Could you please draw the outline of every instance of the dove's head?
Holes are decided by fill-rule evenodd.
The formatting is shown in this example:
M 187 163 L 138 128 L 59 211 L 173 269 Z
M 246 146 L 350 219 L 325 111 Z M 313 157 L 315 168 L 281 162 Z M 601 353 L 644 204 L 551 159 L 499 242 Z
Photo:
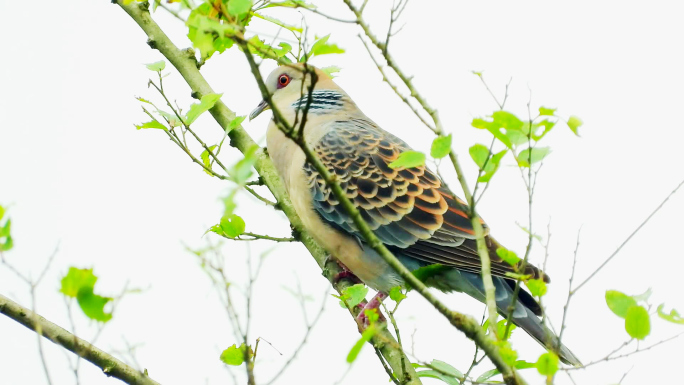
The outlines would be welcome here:
M 329 89 L 340 90 L 328 75 L 319 69 L 310 65 L 305 66 L 303 62 L 291 65 L 284 65 L 280 66 L 271 72 L 265 81 L 265 84 L 270 95 L 273 103 L 282 114 L 289 115 L 289 111 L 294 114 L 296 103 L 299 99 L 307 100 L 310 84 L 314 83 L 314 90 Z M 264 99 L 249 115 L 250 120 L 255 118 L 264 111 L 271 108 Z

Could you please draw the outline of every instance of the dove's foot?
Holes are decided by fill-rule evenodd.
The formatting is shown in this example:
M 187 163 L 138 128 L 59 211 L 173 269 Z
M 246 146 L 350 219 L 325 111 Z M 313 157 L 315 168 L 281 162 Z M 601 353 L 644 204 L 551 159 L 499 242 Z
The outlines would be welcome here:
M 341 280 L 346 278 L 349 279 L 356 284 L 358 283 L 362 283 L 362 281 L 347 268 L 344 264 L 339 261 L 336 261 L 338 265 L 344 270 L 337 274 L 333 277 L 333 284 L 336 284 Z M 330 256 L 326 259 L 331 259 L 332 257 Z
M 382 314 L 379 309 L 382 300 L 386 298 L 387 294 L 383 292 L 378 292 L 370 301 L 366 303 L 363 302 L 359 305 L 362 306 L 361 312 L 359 314 L 356 318 L 359 323 L 364 330 L 370 323 L 370 322 L 366 313 L 367 310 L 375 310 L 379 317 L 377 322 L 386 322 L 385 318 Z

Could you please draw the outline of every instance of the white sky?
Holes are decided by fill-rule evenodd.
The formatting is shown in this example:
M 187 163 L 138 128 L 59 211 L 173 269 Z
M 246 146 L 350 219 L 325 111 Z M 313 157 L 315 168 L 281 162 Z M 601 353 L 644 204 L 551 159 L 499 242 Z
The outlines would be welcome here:
M 10 205 L 16 248 L 6 255 L 15 266 L 36 276 L 58 244 L 58 254 L 38 293 L 38 312 L 62 326 L 68 326 L 65 307 L 57 291 L 60 277 L 72 266 L 96 268 L 99 292 L 114 296 L 126 282 L 147 291 L 126 298 L 96 344 L 108 351 L 124 348 L 123 340 L 141 344 L 136 358 L 163 384 L 231 383 L 218 356 L 233 340 L 228 321 L 204 273 L 182 244 L 202 247 L 204 230 L 219 220 L 222 208 L 219 199 L 231 187 L 206 175 L 158 131 L 135 131 L 133 124 L 146 120 L 133 96 L 156 97 L 145 85 L 152 74 L 142 64 L 161 60 L 161 54 L 148 48 L 144 34 L 121 10 L 105 1 L 35 2 L 30 12 L 24 2 L 0 1 L 1 24 L 0 89 L 0 204 Z M 483 71 L 491 87 L 500 97 L 507 79 L 513 77 L 507 109 L 524 117 L 530 89 L 534 106 L 558 107 L 561 114 L 581 116 L 585 123 L 578 139 L 560 124 L 548 139 L 553 151 L 543 167 L 535 201 L 533 227 L 542 234 L 550 217 L 553 235 L 548 273 L 554 279 L 545 301 L 554 324 L 559 326 L 577 230 L 582 227 L 578 280 L 589 275 L 684 177 L 681 145 L 684 141 L 684 124 L 679 117 L 684 100 L 682 3 L 677 1 L 635 2 L 547 1 L 413 2 L 404 13 L 405 28 L 390 44 L 394 57 L 438 110 L 472 181 L 476 172 L 467 155 L 467 147 L 488 137 L 469 126 L 471 118 L 493 112 L 495 105 L 471 70 Z M 586 363 L 602 357 L 627 339 L 620 320 L 605 306 L 604 290 L 615 289 L 634 294 L 653 288 L 652 302 L 684 310 L 681 282 L 684 192 L 679 192 L 592 282 L 572 300 L 564 342 Z M 282 288 L 295 288 L 297 278 L 316 301 L 308 304 L 312 318 L 328 285 L 302 245 L 278 245 L 266 260 L 254 297 L 252 337 L 263 337 L 286 355 L 282 356 L 265 344 L 258 350 L 257 379 L 265 382 L 283 364 L 303 335 L 302 317 L 296 300 Z M 316 66 L 336 64 L 344 68 L 337 81 L 375 122 L 426 152 L 433 137 L 388 89 L 368 58 L 353 26 L 328 23 L 307 13 L 306 21 L 318 35 L 333 33 L 331 40 L 348 50 L 346 55 L 315 59 Z M 334 384 L 346 370 L 345 355 L 358 337 L 356 326 L 331 297 L 326 313 L 297 360 L 279 383 Z M 397 314 L 406 344 L 415 328 L 415 354 L 422 360 L 440 359 L 466 371 L 472 356 L 472 345 L 414 293 Z M 503 167 L 478 208 L 499 241 L 522 254 L 526 236 L 515 224 L 527 222 L 525 190 L 515 167 Z M 633 367 L 623 384 L 666 383 L 682 346 L 681 339 L 642 354 L 575 373 L 577 384 L 612 384 Z M 0 384 L 45 384 L 37 353 L 35 334 L 0 316 Z M 209 61 L 202 71 L 225 103 L 244 116 L 261 100 L 239 51 L 230 51 Z M 290 234 L 284 217 L 241 193 L 238 213 L 245 217 L 248 231 L 283 236 Z M 371 349 L 366 346 L 343 384 L 387 383 L 387 378 Z M 61 348 L 45 342 L 54 384 L 74 383 Z M 28 289 L 3 267 L 0 271 L 0 292 L 29 305 Z M 225 243 L 234 282 L 243 282 L 245 243 Z M 192 103 L 188 88 L 173 69 L 164 86 L 183 107 Z M 452 308 L 480 317 L 483 306 L 461 294 L 442 296 Z M 385 35 L 388 0 L 369 5 L 369 18 L 377 35 Z M 520 331 L 512 339 L 523 358 L 533 362 L 543 350 Z M 180 24 L 160 11 L 155 15 L 179 46 L 189 46 Z M 678 333 L 683 329 L 653 317 L 653 332 L 644 346 Z M 219 139 L 221 132 L 208 114 L 197 121 L 196 128 L 209 143 Z M 115 384 L 86 362 L 82 366 L 82 384 Z M 244 126 L 262 144 L 269 113 Z M 77 313 L 78 334 L 89 340 L 96 330 Z M 350 15 L 336 2 L 322 10 L 346 19 Z M 532 385 L 544 382 L 532 369 L 523 372 Z M 274 244 L 252 243 L 254 258 Z M 226 164 L 239 158 L 231 148 L 223 153 Z M 544 253 L 537 246 L 532 259 L 539 264 Z M 562 373 L 557 383 L 570 383 Z

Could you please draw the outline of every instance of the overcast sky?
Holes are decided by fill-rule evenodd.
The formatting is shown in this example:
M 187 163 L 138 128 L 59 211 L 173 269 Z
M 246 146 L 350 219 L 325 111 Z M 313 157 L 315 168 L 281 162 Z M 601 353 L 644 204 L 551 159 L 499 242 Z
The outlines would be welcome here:
M 69 319 L 57 287 L 68 266 L 93 267 L 99 278 L 96 291 L 114 296 L 127 284 L 145 291 L 126 297 L 96 344 L 108 351 L 125 349 L 125 341 L 139 345 L 136 358 L 155 380 L 165 384 L 231 383 L 218 354 L 236 341 L 209 280 L 184 245 L 197 248 L 207 244 L 203 232 L 221 218 L 223 197 L 232 186 L 206 175 L 159 131 L 136 131 L 133 125 L 146 120 L 134 96 L 157 98 L 145 84 L 152 75 L 143 65 L 163 58 L 145 44 L 146 36 L 122 10 L 106 1 L 31 2 L 0 0 L 2 54 L 0 59 L 0 205 L 9 206 L 16 247 L 6 255 L 14 266 L 36 277 L 56 247 L 57 255 L 37 293 L 37 309 L 47 318 L 66 327 Z M 487 135 L 469 126 L 471 119 L 494 112 L 496 105 L 471 70 L 483 71 L 491 88 L 501 99 L 505 84 L 512 78 L 507 109 L 525 118 L 527 105 L 557 107 L 562 116 L 577 115 L 584 121 L 579 139 L 561 124 L 547 138 L 553 152 L 544 163 L 537 188 L 533 214 L 533 230 L 543 235 L 550 220 L 552 234 L 548 274 L 553 278 L 545 303 L 553 325 L 560 325 L 577 233 L 582 228 L 577 277 L 581 281 L 603 262 L 684 177 L 684 124 L 680 118 L 684 98 L 683 5 L 678 1 L 635 2 L 461 1 L 411 2 L 404 15 L 405 26 L 389 46 L 404 72 L 412 75 L 419 90 L 438 109 L 471 181 L 477 173 L 466 151 L 475 142 L 488 143 Z M 607 309 L 603 294 L 610 289 L 636 294 L 653 289 L 652 303 L 684 310 L 681 282 L 684 191 L 674 196 L 613 261 L 572 299 L 564 342 L 586 363 L 603 357 L 627 339 L 621 320 Z M 304 334 L 304 327 L 298 302 L 285 288 L 296 289 L 297 280 L 314 301 L 307 303 L 310 318 L 314 317 L 328 285 L 303 245 L 288 244 L 224 242 L 232 280 L 241 288 L 248 251 L 255 260 L 271 249 L 254 291 L 251 338 L 263 337 L 275 346 L 260 345 L 256 376 L 263 383 L 285 362 Z M 359 29 L 304 13 L 310 29 L 347 49 L 347 54 L 315 59 L 315 66 L 337 65 L 344 68 L 336 80 L 372 120 L 424 152 L 434 139 L 385 84 L 358 39 Z M 347 313 L 330 296 L 324 316 L 297 359 L 280 380 L 281 384 L 334 384 L 348 370 L 344 358 L 359 335 Z M 412 293 L 397 315 L 407 346 L 413 333 L 415 355 L 421 360 L 441 359 L 465 371 L 472 360 L 473 346 L 418 295 Z M 527 237 L 515 223 L 527 224 L 527 202 L 519 172 L 508 158 L 478 208 L 499 241 L 522 254 Z M 573 373 L 578 384 L 614 384 L 631 368 L 622 384 L 667 383 L 683 347 L 681 339 L 635 356 Z M 0 317 L 0 384 L 45 384 L 33 333 L 5 317 Z M 211 59 L 201 70 L 225 103 L 240 115 L 247 115 L 261 99 L 241 53 L 233 50 Z M 245 217 L 248 231 L 286 237 L 290 229 L 284 217 L 241 192 L 237 212 Z M 386 383 L 388 377 L 367 345 L 342 384 Z M 74 383 L 63 350 L 45 341 L 46 355 L 55 384 Z M 0 293 L 29 306 L 28 288 L 0 265 Z M 169 65 L 164 87 L 182 107 L 192 104 L 189 88 Z M 190 46 L 181 23 L 159 10 L 155 16 L 178 46 Z M 376 1 L 367 10 L 374 32 L 384 36 L 390 1 Z M 441 296 L 450 307 L 480 318 L 484 307 L 464 295 Z M 516 332 L 512 340 L 524 360 L 535 361 L 543 350 L 524 333 Z M 645 346 L 683 331 L 655 317 Z M 223 134 L 208 114 L 195 122 L 199 134 L 212 144 Z M 82 384 L 116 384 L 91 365 L 81 364 Z M 244 126 L 262 145 L 270 113 L 266 113 Z M 97 329 L 76 312 L 78 335 L 89 340 Z M 341 1 L 327 1 L 322 10 L 342 18 L 350 18 Z M 534 369 L 522 372 L 532 385 L 544 382 Z M 239 159 L 236 149 L 221 153 L 229 164 Z M 535 246 L 531 259 L 538 264 L 543 258 L 543 249 Z M 453 187 L 457 185 L 453 173 L 441 168 Z M 272 33 L 264 24 L 254 23 L 254 30 Z M 261 69 L 265 76 L 275 65 L 267 62 Z M 571 383 L 560 373 L 557 384 Z

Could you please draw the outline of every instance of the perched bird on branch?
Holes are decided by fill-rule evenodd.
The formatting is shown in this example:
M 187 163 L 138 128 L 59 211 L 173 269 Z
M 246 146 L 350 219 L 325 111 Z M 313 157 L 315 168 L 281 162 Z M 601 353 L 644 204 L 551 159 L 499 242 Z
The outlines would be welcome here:
M 379 127 L 362 112 L 348 95 L 323 72 L 313 67 L 300 64 L 292 66 L 280 66 L 271 73 L 265 82 L 273 105 L 280 115 L 271 120 L 267 133 L 267 148 L 297 212 L 310 234 L 335 258 L 364 283 L 379 292 L 365 307 L 374 309 L 393 287 L 405 286 L 404 281 L 364 240 L 353 221 L 316 169 L 307 160 L 300 146 L 290 138 L 300 138 L 312 149 L 329 172 L 335 175 L 343 190 L 376 235 L 410 271 L 436 264 L 443 265 L 424 283 L 445 292 L 463 292 L 485 303 L 485 290 L 481 276 L 481 263 L 467 205 L 452 193 L 438 176 L 426 167 L 393 168 L 389 165 L 411 146 Z M 491 272 L 496 292 L 495 298 L 498 312 L 507 318 L 516 282 L 505 273 L 523 273 L 548 282 L 548 276 L 529 263 L 522 272 L 519 266 L 511 266 L 495 253 L 500 246 L 489 234 L 483 222 L 491 264 Z M 556 346 L 558 339 L 540 320 L 542 309 L 529 293 L 521 289 L 512 314 L 512 321 L 543 345 Z M 560 359 L 567 364 L 582 365 L 567 347 L 561 345 L 558 350 Z M 271 107 L 265 100 L 250 115 L 250 120 Z M 275 122 L 280 119 L 287 124 L 280 126 Z M 282 131 L 285 127 L 291 127 L 289 134 Z

